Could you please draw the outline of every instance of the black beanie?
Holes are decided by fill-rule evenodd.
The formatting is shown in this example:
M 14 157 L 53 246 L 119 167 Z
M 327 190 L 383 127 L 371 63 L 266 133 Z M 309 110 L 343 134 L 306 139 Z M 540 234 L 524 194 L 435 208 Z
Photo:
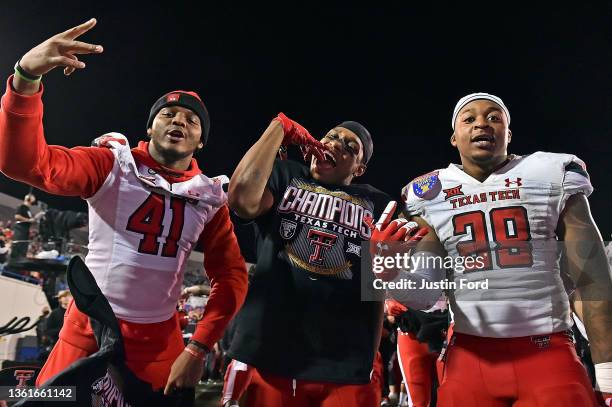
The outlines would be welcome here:
M 353 121 L 345 121 L 336 126 L 345 128 L 351 131 L 357 135 L 363 144 L 364 152 L 363 156 L 365 157 L 364 163 L 367 164 L 372 156 L 373 150 L 373 142 L 370 134 L 368 130 L 361 124 L 357 122 Z
M 154 118 L 161 109 L 168 106 L 179 106 L 187 108 L 195 112 L 200 118 L 202 130 L 201 141 L 204 145 L 206 145 L 210 129 L 210 120 L 208 112 L 204 104 L 199 96 L 196 92 L 190 91 L 177 90 L 168 93 L 159 98 L 151 108 L 147 124 L 147 129 L 151 128 Z

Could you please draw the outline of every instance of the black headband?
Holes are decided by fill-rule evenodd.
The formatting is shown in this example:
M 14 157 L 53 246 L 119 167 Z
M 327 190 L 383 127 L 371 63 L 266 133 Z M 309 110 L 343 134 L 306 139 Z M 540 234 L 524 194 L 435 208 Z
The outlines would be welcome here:
M 364 149 L 364 163 L 367 164 L 372 156 L 373 150 L 373 142 L 371 136 L 369 132 L 364 126 L 359 123 L 355 121 L 345 121 L 335 127 L 342 127 L 347 129 L 351 131 L 357 135 L 361 141 Z

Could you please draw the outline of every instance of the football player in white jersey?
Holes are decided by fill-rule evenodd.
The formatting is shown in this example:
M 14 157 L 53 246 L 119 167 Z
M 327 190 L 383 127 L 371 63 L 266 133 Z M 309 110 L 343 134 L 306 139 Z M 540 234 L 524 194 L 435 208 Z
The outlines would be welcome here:
M 209 131 L 209 117 L 203 102 L 195 92 L 176 91 L 165 94 L 152 107 L 147 125 L 150 142 L 142 142 L 131 150 L 124 135 L 112 134 L 97 141 L 98 147 L 77 147 L 70 149 L 60 146 L 47 145 L 42 124 L 43 110 L 41 76 L 61 65 L 66 75 L 85 67 L 76 55 L 102 53 L 102 46 L 81 42 L 76 39 L 95 26 L 96 19 L 87 22 L 52 37 L 27 52 L 15 66 L 15 73 L 8 80 L 0 111 L 0 170 L 9 177 L 54 194 L 83 197 L 89 205 L 89 252 L 85 261 L 119 321 L 124 341 L 127 366 L 141 379 L 149 382 L 154 390 L 163 390 L 168 394 L 179 388 L 193 388 L 202 375 L 205 354 L 221 337 L 226 325 L 241 306 L 247 291 L 246 268 L 235 237 L 220 179 L 211 179 L 201 173 L 192 155 L 206 144 Z M 204 266 L 211 282 L 211 291 L 206 310 L 189 344 L 185 346 L 180 332 L 176 307 L 180 293 L 185 265 L 191 251 L 199 243 L 203 245 L 205 253 Z M 66 312 L 65 320 L 58 342 L 38 377 L 37 384 L 41 384 L 77 360 L 97 352 L 97 344 L 88 318 L 71 303 Z
M 538 152 L 525 156 L 509 155 L 506 150 L 512 136 L 509 111 L 500 98 L 486 93 L 478 93 L 465 96 L 457 104 L 453 112 L 451 144 L 458 149 L 462 163 L 417 177 L 402 190 L 407 213 L 430 230 L 416 249 L 431 257 L 448 255 L 455 263 L 452 285 L 447 286 L 454 323 L 454 333 L 447 350 L 444 376 L 439 391 L 439 404 L 445 407 L 462 406 L 504 407 L 509 406 L 594 406 L 597 402 L 585 370 L 576 355 L 572 340 L 566 333 L 571 326 L 569 302 L 560 277 L 558 242 L 563 240 L 569 273 L 577 284 L 584 311 L 583 318 L 587 329 L 596 366 L 597 389 L 600 402 L 612 392 L 612 344 L 607 335 L 612 330 L 611 279 L 600 234 L 591 216 L 587 199 L 592 189 L 584 163 L 573 155 Z M 425 270 L 430 275 L 444 276 L 442 270 Z M 409 298 L 409 292 L 399 297 Z

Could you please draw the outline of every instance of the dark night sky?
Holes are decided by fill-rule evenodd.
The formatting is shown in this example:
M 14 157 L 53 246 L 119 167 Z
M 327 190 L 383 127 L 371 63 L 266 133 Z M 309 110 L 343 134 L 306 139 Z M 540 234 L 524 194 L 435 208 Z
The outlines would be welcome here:
M 89 67 L 66 80 L 59 69 L 45 76 L 45 126 L 48 143 L 70 146 L 88 145 L 93 138 L 108 131 L 122 131 L 133 144 L 144 137 L 149 108 L 159 95 L 174 89 L 194 89 L 202 95 L 211 114 L 212 128 L 208 147 L 197 157 L 206 174 L 230 174 L 248 147 L 254 143 L 276 113 L 282 110 L 318 136 L 343 120 L 357 120 L 369 127 L 375 142 L 375 155 L 363 181 L 394 194 L 415 176 L 458 161 L 458 153 L 449 145 L 451 109 L 461 96 L 478 90 L 500 95 L 511 111 L 513 136 L 510 152 L 524 154 L 539 150 L 574 153 L 586 162 L 596 191 L 590 199 L 594 216 L 607 240 L 612 232 L 610 180 L 612 67 L 612 2 L 563 8 L 533 4 L 522 9 L 465 3 L 450 8 L 438 2 L 428 10 L 396 3 L 359 8 L 331 7 L 297 9 L 288 2 L 275 8 L 242 8 L 235 3 L 219 4 L 172 2 L 165 5 L 128 6 L 128 2 L 86 6 L 61 1 L 5 3 L 0 19 L 0 66 L 8 77 L 17 58 L 48 37 L 95 16 L 99 24 L 82 39 L 104 45 L 105 53 L 84 59 Z M 41 193 L 40 198 L 58 209 L 86 208 L 79 199 L 54 197 Z M 0 175 L 1 191 L 21 197 L 29 189 Z

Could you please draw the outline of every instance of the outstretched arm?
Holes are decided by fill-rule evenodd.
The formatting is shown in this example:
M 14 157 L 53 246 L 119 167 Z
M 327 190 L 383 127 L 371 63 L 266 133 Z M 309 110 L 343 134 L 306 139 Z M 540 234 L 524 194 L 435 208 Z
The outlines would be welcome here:
M 20 60 L 21 69 L 26 72 L 30 79 L 18 73 L 8 79 L 6 94 L 2 98 L 0 109 L 0 170 L 9 177 L 55 194 L 87 197 L 93 195 L 103 183 L 112 168 L 114 159 L 110 150 L 99 148 L 78 148 L 70 149 L 59 146 L 48 146 L 45 140 L 42 122 L 43 111 L 42 98 L 43 88 L 39 80 L 31 80 L 32 77 L 45 74 L 57 66 L 65 66 L 65 74 L 70 74 L 73 69 L 85 67 L 77 58 L 75 54 L 98 53 L 102 51 L 101 47 L 74 40 L 96 24 L 94 19 L 50 38 L 26 53 Z

